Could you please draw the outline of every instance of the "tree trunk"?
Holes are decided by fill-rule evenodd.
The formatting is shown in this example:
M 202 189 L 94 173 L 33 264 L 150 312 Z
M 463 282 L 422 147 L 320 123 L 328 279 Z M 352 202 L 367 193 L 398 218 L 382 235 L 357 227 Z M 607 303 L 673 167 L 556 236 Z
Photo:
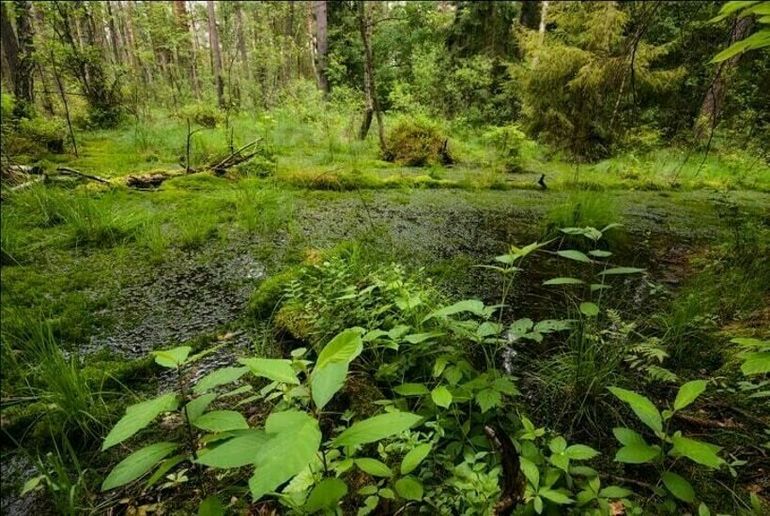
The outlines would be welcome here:
M 330 90 L 327 73 L 327 57 L 328 49 L 327 26 L 327 4 L 326 0 L 317 0 L 313 2 L 313 14 L 314 22 L 313 45 L 314 51 L 313 56 L 318 86 L 323 92 L 325 96 L 329 94 Z
M 209 31 L 209 40 L 216 86 L 218 103 L 219 107 L 223 109 L 225 107 L 224 96 L 224 86 L 222 74 L 222 61 L 218 30 L 216 23 L 214 3 L 212 0 L 207 0 L 208 25 Z
M 237 2 L 235 5 L 236 31 L 237 37 L 237 47 L 243 68 L 244 76 L 247 80 L 250 78 L 248 56 L 246 45 L 245 29 L 241 2 Z
M 8 73 L 2 76 L 7 77 L 11 91 L 15 91 L 18 72 L 19 49 L 15 32 L 7 11 L 6 2 L 0 3 L 0 42 L 2 45 L 2 52 L 7 68 Z
M 737 55 L 718 64 L 715 74 L 702 103 L 699 115 L 695 123 L 694 131 L 696 140 L 702 140 L 708 137 L 716 126 L 722 110 L 730 72 L 736 67 L 742 54 Z M 748 35 L 753 21 L 749 16 L 736 19 L 730 32 L 730 44 L 743 39 Z
M 19 48 L 17 75 L 14 92 L 17 100 L 17 112 L 22 115 L 31 115 L 34 110 L 34 46 L 33 39 L 32 6 L 30 1 L 16 1 L 16 19 L 17 37 Z
M 367 15 L 365 1 L 359 0 L 358 5 L 359 24 L 364 50 L 364 77 L 365 109 L 364 118 L 360 129 L 359 136 L 361 140 L 365 139 L 367 135 L 371 124 L 372 116 L 376 115 L 378 126 L 378 135 L 381 149 L 385 149 L 384 128 L 382 118 L 376 94 L 372 51 L 370 42 L 371 38 L 371 23 Z
M 196 99 L 200 97 L 200 91 L 196 63 L 196 57 L 193 29 L 187 9 L 185 0 L 173 0 L 173 9 L 179 32 L 182 37 L 179 47 L 177 48 L 178 60 L 181 67 L 186 68 L 189 78 L 190 86 Z
M 122 45 L 119 40 L 120 36 L 119 32 L 117 30 L 117 25 L 115 21 L 115 16 L 112 9 L 111 2 L 106 2 L 108 22 L 108 27 L 114 63 L 116 65 L 122 65 L 121 49 Z

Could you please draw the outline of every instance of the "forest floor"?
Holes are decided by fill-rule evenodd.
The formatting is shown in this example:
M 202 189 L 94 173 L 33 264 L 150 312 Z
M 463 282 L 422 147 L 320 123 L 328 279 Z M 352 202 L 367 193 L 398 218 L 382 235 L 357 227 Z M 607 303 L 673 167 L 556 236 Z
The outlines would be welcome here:
M 711 345 L 722 346 L 731 336 L 770 335 L 770 290 L 750 264 L 732 258 L 737 247 L 763 238 L 770 223 L 770 175 L 762 169 L 731 177 L 710 162 L 697 173 L 686 169 L 673 185 L 671 173 L 652 174 L 656 161 L 636 162 L 636 171 L 618 175 L 612 168 L 625 166 L 623 161 L 578 168 L 559 162 L 524 165 L 525 173 L 483 176 L 484 164 L 459 164 L 453 168 L 409 169 L 378 161 L 368 150 L 338 150 L 334 144 L 288 152 L 297 135 L 280 142 L 274 178 L 215 177 L 205 172 L 167 180 L 158 190 L 138 191 L 121 186 L 121 176 L 177 167 L 171 150 L 157 149 L 154 135 L 145 135 L 146 149 L 137 153 L 135 133 L 89 135 L 81 145 L 81 158 L 49 160 L 112 179 L 114 187 L 92 183 L 25 189 L 3 202 L 2 331 L 21 332 L 31 319 L 51 319 L 64 349 L 80 359 L 87 374 L 106 371 L 114 381 L 106 390 L 127 387 L 137 394 L 155 392 L 168 381 L 147 358 L 148 351 L 185 343 L 198 350 L 214 347 L 218 350 L 198 365 L 198 376 L 213 366 L 230 365 L 238 355 L 280 353 L 287 335 L 273 330 L 271 314 L 263 308 L 279 301 L 280 295 L 260 287 L 275 279 L 283 289 L 301 268 L 342 252 L 362 262 L 397 263 L 419 272 L 452 299 L 478 298 L 490 303 L 499 298 L 499 280 L 489 271 L 475 267 L 517 245 L 550 238 L 559 227 L 623 225 L 609 233 L 618 263 L 647 269 L 646 279 L 616 307 L 622 311 L 655 314 L 687 309 L 680 300 L 693 292 L 704 301 L 695 315 L 713 319 L 702 323 Z M 515 288 L 512 304 L 520 314 L 547 313 L 556 301 L 540 283 L 556 270 L 546 257 L 531 264 Z M 42 438 L 46 429 L 27 430 L 47 410 L 44 404 L 3 403 L 2 428 L 22 443 Z M 3 485 L 3 512 L 13 514 L 30 508 L 14 496 L 24 478 Z M 4 372 L 3 399 L 18 398 L 24 390 L 24 375 Z M 110 456 L 87 458 L 97 471 L 110 461 Z M 545 172 L 550 189 L 540 191 L 534 183 Z M 727 277 L 716 272 L 726 261 L 732 273 Z M 677 372 L 684 375 L 698 366 L 683 364 Z M 3 462 L 17 451 L 6 445 Z M 726 443 L 741 439 L 738 433 L 724 437 Z M 670 158 L 674 151 L 667 151 L 654 159 Z M 118 396 L 107 401 L 114 409 Z M 319 178 L 336 175 L 334 182 Z

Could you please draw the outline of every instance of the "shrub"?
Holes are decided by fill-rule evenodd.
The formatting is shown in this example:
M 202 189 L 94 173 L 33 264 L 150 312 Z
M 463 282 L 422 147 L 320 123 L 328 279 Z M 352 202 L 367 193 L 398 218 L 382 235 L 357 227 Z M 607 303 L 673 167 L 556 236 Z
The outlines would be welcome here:
M 64 122 L 58 118 L 50 119 L 37 118 L 29 119 L 24 118 L 19 121 L 19 135 L 43 146 L 49 151 L 57 154 L 64 152 L 64 140 L 62 135 L 67 131 Z
M 216 108 L 207 104 L 200 103 L 185 105 L 179 112 L 179 117 L 183 120 L 188 119 L 197 124 L 207 128 L 215 128 L 218 124 L 222 122 L 224 118 L 222 113 Z
M 528 142 L 526 135 L 520 129 L 516 124 L 490 128 L 483 136 L 484 141 L 495 148 L 502 159 L 502 162 L 506 171 L 513 172 L 520 170 L 520 160 L 522 151 L 524 147 Z
M 438 124 L 423 116 L 414 117 L 403 117 L 397 120 L 387 137 L 386 148 L 383 152 L 385 160 L 409 166 L 422 166 L 434 164 L 451 164 L 454 160 L 447 149 L 448 139 Z

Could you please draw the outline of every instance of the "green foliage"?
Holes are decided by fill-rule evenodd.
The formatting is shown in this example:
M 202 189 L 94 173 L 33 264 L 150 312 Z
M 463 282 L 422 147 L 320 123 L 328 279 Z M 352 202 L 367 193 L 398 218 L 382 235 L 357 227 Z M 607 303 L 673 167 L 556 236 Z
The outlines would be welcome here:
M 386 147 L 383 151 L 384 158 L 388 161 L 392 161 L 402 165 L 411 166 L 424 166 L 432 164 L 446 164 L 451 163 L 453 159 L 448 150 L 448 139 L 439 125 L 434 121 L 426 117 L 417 115 L 412 117 L 405 116 L 398 119 L 392 124 L 386 137 Z
M 728 47 L 717 54 L 712 60 L 713 63 L 719 63 L 747 52 L 764 48 L 770 46 L 770 28 L 764 26 L 770 24 L 770 2 L 764 1 L 755 2 L 735 1 L 729 1 L 724 4 L 720 10 L 719 15 L 712 20 L 712 23 L 720 21 L 723 19 L 736 14 L 738 18 L 743 18 L 747 16 L 756 16 L 756 21 L 760 27 L 756 32 L 738 41 L 734 42 Z
M 504 169 L 508 172 L 518 172 L 521 168 L 522 151 L 532 144 L 517 125 L 513 124 L 508 126 L 494 127 L 487 130 L 482 136 L 483 140 L 495 147 L 501 159 Z
M 224 121 L 224 115 L 214 105 L 207 103 L 196 103 L 183 106 L 179 111 L 178 115 L 181 120 L 188 120 L 193 123 L 209 129 L 215 128 Z

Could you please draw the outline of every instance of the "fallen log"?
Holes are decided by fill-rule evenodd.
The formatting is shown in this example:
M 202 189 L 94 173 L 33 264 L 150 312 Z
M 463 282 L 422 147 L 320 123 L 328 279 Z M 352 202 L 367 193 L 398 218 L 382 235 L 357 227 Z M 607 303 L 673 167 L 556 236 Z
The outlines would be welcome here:
M 251 142 L 250 142 L 231 153 L 223 159 L 209 165 L 208 168 L 218 175 L 224 174 L 228 169 L 251 159 L 258 154 L 258 150 L 244 154 L 245 151 L 251 149 L 261 141 L 261 137 Z
M 29 187 L 35 184 L 45 181 L 45 176 L 41 176 L 33 179 L 24 183 L 11 187 L 6 190 L 12 192 L 24 189 Z
M 110 184 L 108 180 L 97 176 L 86 174 L 77 170 L 67 167 L 59 167 L 55 170 L 59 173 L 63 175 L 68 175 L 80 177 L 99 182 L 105 184 Z
M 137 176 L 129 175 L 126 181 L 127 186 L 140 189 L 154 189 L 159 187 L 166 180 L 179 175 L 179 174 L 166 173 L 162 172 L 157 172 Z

